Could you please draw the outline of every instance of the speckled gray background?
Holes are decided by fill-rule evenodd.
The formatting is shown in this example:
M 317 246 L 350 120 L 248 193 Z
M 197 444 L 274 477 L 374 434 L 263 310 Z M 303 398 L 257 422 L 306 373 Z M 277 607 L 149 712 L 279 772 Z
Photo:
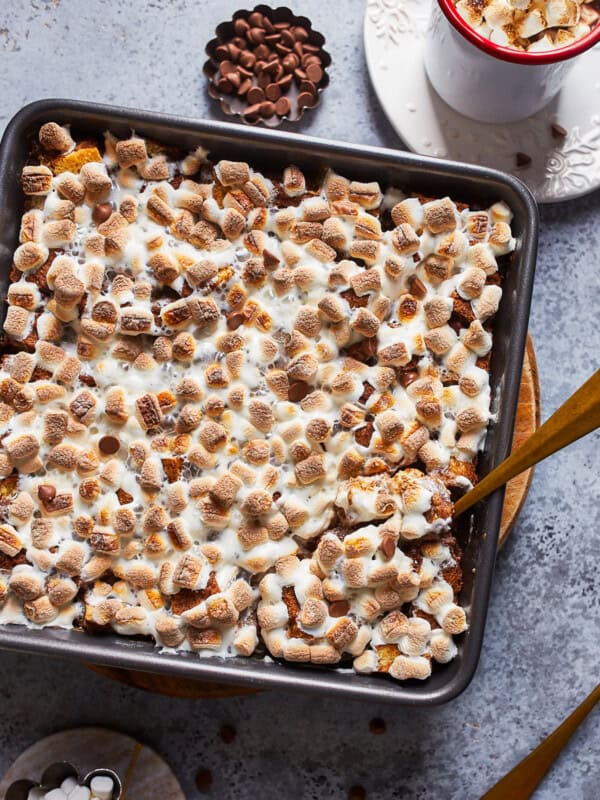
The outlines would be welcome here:
M 269 693 L 250 698 L 214 701 L 170 700 L 119 687 L 77 665 L 6 653 L 0 654 L 0 774 L 25 747 L 44 734 L 76 725 L 101 723 L 130 733 L 160 750 L 177 772 L 189 798 L 199 797 L 192 778 L 200 767 L 210 768 L 215 776 L 211 796 L 225 800 L 344 798 L 350 785 L 360 782 L 373 799 L 471 800 L 479 797 L 546 735 L 580 702 L 600 678 L 598 617 L 600 612 L 598 477 L 600 436 L 596 433 L 538 467 L 527 504 L 499 560 L 481 663 L 471 686 L 459 699 L 441 709 L 413 710 Z M 26 102 L 43 97 L 70 97 L 116 103 L 201 117 L 220 113 L 205 96 L 201 70 L 203 45 L 219 22 L 241 5 L 240 0 L 143 0 L 104 2 L 99 0 L 5 1 L 0 3 L 0 128 Z M 584 199 L 543 209 L 541 244 L 531 326 L 536 344 L 543 390 L 543 416 L 555 409 L 599 364 L 600 192 Z M 335 60 L 324 104 L 301 125 L 306 133 L 365 143 L 401 147 L 371 92 L 362 54 L 362 1 L 352 0 L 290 2 L 294 9 L 311 16 L 326 37 Z M 535 796 L 541 800 L 598 800 L 600 731 L 597 714 L 583 726 Z M 224 722 L 234 725 L 239 733 L 233 744 L 225 745 L 217 733 Z M 381 736 L 370 735 L 368 723 L 375 716 L 385 717 L 388 732 Z

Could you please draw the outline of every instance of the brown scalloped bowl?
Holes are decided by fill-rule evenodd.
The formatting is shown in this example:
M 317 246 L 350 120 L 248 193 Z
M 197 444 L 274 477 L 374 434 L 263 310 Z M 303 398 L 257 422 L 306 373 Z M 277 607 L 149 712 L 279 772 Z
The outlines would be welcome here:
M 208 82 L 208 92 L 211 97 L 219 101 L 224 114 L 237 117 L 246 124 L 262 124 L 273 128 L 278 126 L 283 122 L 298 122 L 306 111 L 319 106 L 322 93 L 329 83 L 329 77 L 326 70 L 331 65 L 331 57 L 323 48 L 326 38 L 320 33 L 312 29 L 311 21 L 305 17 L 295 15 L 288 7 L 279 7 L 275 9 L 265 5 L 259 5 L 251 10 L 239 10 L 234 13 L 232 19 L 217 26 L 214 38 L 207 44 L 205 51 L 209 58 L 205 63 L 203 70 Z M 279 31 L 276 26 L 286 24 L 293 28 L 297 26 L 305 29 L 308 35 L 304 43 L 319 50 L 312 51 L 312 55 L 318 55 L 322 74 L 318 82 L 313 82 L 316 89 L 310 104 L 305 106 L 298 104 L 297 99 L 300 93 L 299 83 L 301 79 L 293 78 L 290 86 L 282 96 L 287 97 L 291 106 L 290 112 L 265 117 L 259 114 L 249 115 L 244 113 L 250 104 L 235 92 L 225 93 L 218 88 L 217 81 L 220 77 L 220 63 L 231 58 L 223 58 L 224 51 L 219 49 L 227 46 L 237 35 L 234 26 L 236 21 L 240 19 L 247 21 L 251 15 L 257 13 L 263 15 Z M 250 77 L 242 75 L 242 79 L 252 80 L 254 86 L 258 85 L 256 75 Z M 259 45 L 248 44 L 249 51 Z

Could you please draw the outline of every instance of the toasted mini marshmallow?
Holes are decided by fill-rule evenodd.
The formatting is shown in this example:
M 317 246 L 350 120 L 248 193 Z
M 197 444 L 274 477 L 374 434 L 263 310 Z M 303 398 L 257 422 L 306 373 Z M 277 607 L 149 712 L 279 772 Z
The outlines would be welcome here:
M 489 0 L 485 5 L 484 14 L 486 23 L 495 31 L 511 24 L 513 20 L 513 9 L 509 0 Z
M 525 13 L 524 17 L 517 23 L 516 28 L 517 35 L 521 38 L 526 39 L 544 31 L 548 26 L 547 16 L 543 8 L 534 7 Z
M 92 162 L 93 163 L 84 164 L 80 171 L 79 178 L 86 189 L 92 196 L 97 197 L 105 195 L 112 187 L 112 180 L 108 175 L 103 164 Z
M 39 268 L 47 260 L 49 252 L 47 246 L 31 241 L 20 245 L 15 252 L 13 258 L 15 267 L 22 272 L 33 271 Z
M 36 166 L 27 166 L 23 168 L 21 178 L 21 183 L 23 191 L 26 195 L 38 196 L 47 195 L 51 188 L 52 182 L 52 172 L 48 167 L 41 165 Z
M 502 294 L 502 290 L 499 286 L 493 285 L 489 285 L 484 287 L 479 297 L 473 299 L 472 306 L 474 312 L 477 318 L 484 321 L 495 315 L 498 309 Z
M 459 0 L 456 4 L 456 9 L 465 20 L 471 27 L 478 28 L 483 21 L 483 5 L 480 0 Z
M 576 25 L 579 21 L 580 15 L 580 3 L 575 0 L 546 0 L 545 8 L 546 14 L 547 27 L 568 27 Z
M 57 153 L 65 153 L 74 147 L 75 143 L 71 137 L 67 128 L 58 125 L 58 123 L 50 122 L 43 125 L 39 131 L 39 139 L 40 143 L 44 149 Z
M 534 41 L 528 46 L 527 51 L 531 53 L 542 52 L 546 52 L 555 49 L 555 43 L 549 33 L 545 32 L 542 36 Z
M 395 659 L 389 669 L 389 674 L 393 677 L 399 680 L 406 680 L 411 678 L 423 680 L 430 676 L 431 672 L 431 666 L 429 660 L 421 656 L 407 656 L 401 655 Z

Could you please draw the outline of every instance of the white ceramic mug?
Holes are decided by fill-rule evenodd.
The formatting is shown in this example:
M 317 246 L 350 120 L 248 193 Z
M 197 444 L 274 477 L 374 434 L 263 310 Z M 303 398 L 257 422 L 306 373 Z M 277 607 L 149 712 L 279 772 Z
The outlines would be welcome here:
M 556 50 L 529 53 L 498 45 L 481 35 L 465 21 L 456 9 L 453 0 L 434 0 L 425 45 L 424 57 L 427 74 L 433 87 L 446 103 L 464 115 L 484 122 L 497 123 L 517 121 L 535 113 L 545 106 L 559 91 L 577 56 L 600 41 L 600 23 L 589 33 L 568 46 Z

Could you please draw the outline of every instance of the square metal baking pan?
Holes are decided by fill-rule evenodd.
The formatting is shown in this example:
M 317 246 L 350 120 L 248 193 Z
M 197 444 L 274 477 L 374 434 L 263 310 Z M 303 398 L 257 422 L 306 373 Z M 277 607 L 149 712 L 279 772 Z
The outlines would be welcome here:
M 141 135 L 192 149 L 201 144 L 216 158 L 243 159 L 258 167 L 267 163 L 271 170 L 293 162 L 310 171 L 327 165 L 353 179 L 379 180 L 383 187 L 392 186 L 430 196 L 451 198 L 481 207 L 504 199 L 514 212 L 513 228 L 518 242 L 513 261 L 505 276 L 502 301 L 495 322 L 494 347 L 491 366 L 492 408 L 498 419 L 490 426 L 479 470 L 483 475 L 505 458 L 510 451 L 528 323 L 537 249 L 538 215 L 534 199 L 525 186 L 515 178 L 493 170 L 383 149 L 335 142 L 211 121 L 203 121 L 77 101 L 45 100 L 26 105 L 9 123 L 0 146 L 0 287 L 5 291 L 24 204 L 19 175 L 28 155 L 30 143 L 40 125 L 50 120 L 72 124 L 76 131 L 100 133 L 109 129 L 122 138 L 128 136 L 132 128 Z M 0 626 L 0 648 L 78 659 L 116 667 L 182 676 L 202 680 L 236 683 L 261 688 L 289 688 L 362 699 L 417 705 L 435 705 L 456 697 L 469 683 L 475 671 L 481 649 L 502 512 L 503 490 L 498 491 L 459 522 L 457 535 L 464 550 L 463 564 L 465 580 L 460 602 L 467 608 L 471 627 L 458 640 L 459 654 L 452 663 L 436 669 L 427 681 L 400 683 L 382 675 L 355 675 L 351 668 L 329 669 L 257 659 L 203 657 L 187 653 L 160 652 L 152 643 L 113 635 L 93 636 L 74 630 L 45 629 L 35 630 L 13 625 Z

